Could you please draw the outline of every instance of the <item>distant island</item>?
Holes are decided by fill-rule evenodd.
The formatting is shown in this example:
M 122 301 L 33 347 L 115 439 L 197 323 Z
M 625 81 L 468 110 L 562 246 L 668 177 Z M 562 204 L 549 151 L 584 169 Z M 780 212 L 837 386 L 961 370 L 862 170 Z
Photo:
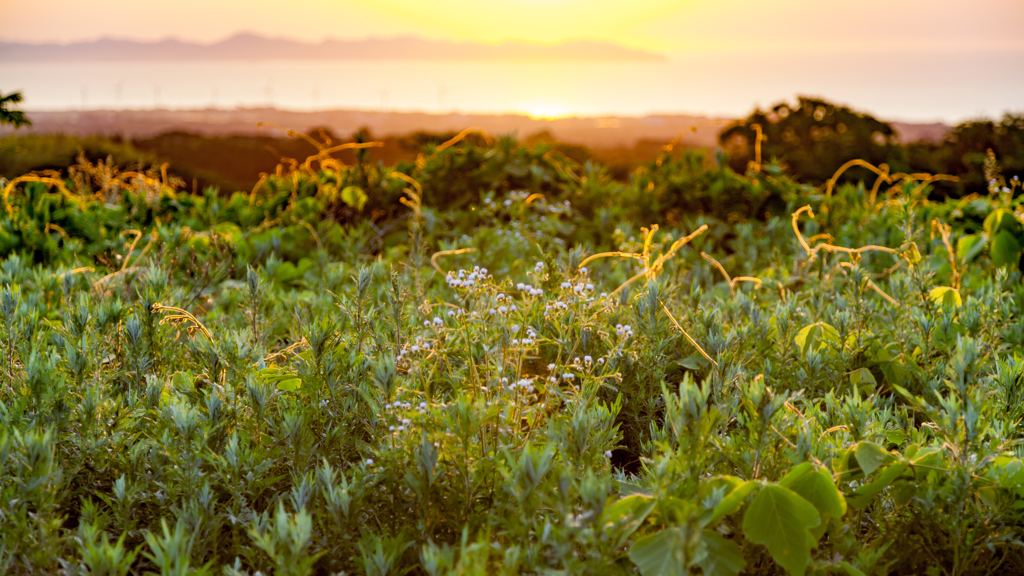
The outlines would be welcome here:
M 494 43 L 438 41 L 411 36 L 357 40 L 328 39 L 318 43 L 265 37 L 250 33 L 241 33 L 221 41 L 209 44 L 199 44 L 170 39 L 154 42 L 107 39 L 69 44 L 35 44 L 0 42 L 0 62 L 29 62 L 195 60 L 506 60 L 559 60 L 604 61 L 615 60 L 648 61 L 665 60 L 663 55 L 607 41 L 588 39 L 574 39 L 551 44 L 516 40 L 510 40 Z

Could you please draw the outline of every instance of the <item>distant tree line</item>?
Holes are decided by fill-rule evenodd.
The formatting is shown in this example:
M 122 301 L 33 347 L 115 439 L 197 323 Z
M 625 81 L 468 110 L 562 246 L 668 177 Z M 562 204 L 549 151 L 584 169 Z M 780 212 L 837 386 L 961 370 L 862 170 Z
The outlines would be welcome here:
M 875 165 L 887 164 L 891 172 L 920 172 L 950 174 L 959 177 L 959 182 L 940 182 L 935 184 L 937 194 L 956 197 L 985 191 L 984 161 L 988 150 L 992 150 L 1002 165 L 1004 175 L 1024 178 L 1024 114 L 1006 113 L 1000 121 L 985 119 L 965 122 L 953 127 L 940 143 L 916 142 L 901 145 L 892 124 L 821 99 L 799 97 L 795 104 L 779 103 L 767 110 L 756 109 L 750 116 L 727 127 L 719 137 L 733 169 L 743 173 L 754 159 L 758 129 L 761 133 L 761 157 L 763 162 L 780 161 L 797 178 L 803 181 L 819 184 L 830 178 L 838 167 L 851 159 L 863 159 Z M 843 174 L 842 181 L 873 181 L 874 175 L 864 168 L 854 168 Z

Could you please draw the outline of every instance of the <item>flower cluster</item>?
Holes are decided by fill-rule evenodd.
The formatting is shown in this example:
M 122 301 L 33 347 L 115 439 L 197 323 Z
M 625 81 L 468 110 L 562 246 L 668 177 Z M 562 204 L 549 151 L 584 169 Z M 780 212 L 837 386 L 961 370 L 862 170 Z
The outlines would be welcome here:
M 477 285 L 478 281 L 482 281 L 487 278 L 488 270 L 479 266 L 474 266 L 473 270 L 468 272 L 462 268 L 456 273 L 449 272 L 445 282 L 451 287 L 471 288 Z
M 536 288 L 528 284 L 521 283 L 517 283 L 516 286 L 517 289 L 526 293 L 530 296 L 541 296 L 545 292 L 540 288 Z
M 527 337 L 520 339 L 515 338 L 511 340 L 511 345 L 516 345 L 529 346 L 533 345 L 535 338 L 537 338 L 537 332 L 531 327 L 527 327 Z M 512 325 L 510 328 L 510 333 L 515 334 L 519 332 L 519 325 Z

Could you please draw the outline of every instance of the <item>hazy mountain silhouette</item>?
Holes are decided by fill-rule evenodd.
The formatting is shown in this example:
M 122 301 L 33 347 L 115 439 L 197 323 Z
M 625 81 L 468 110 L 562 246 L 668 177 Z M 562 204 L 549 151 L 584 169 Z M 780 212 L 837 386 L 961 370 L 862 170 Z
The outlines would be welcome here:
M 172 39 L 153 42 L 108 39 L 68 44 L 33 44 L 0 42 L 0 61 L 65 61 L 160 60 L 208 60 L 337 59 L 494 60 L 536 59 L 555 60 L 662 60 L 664 56 L 606 41 L 587 39 L 573 39 L 551 44 L 514 40 L 495 43 L 435 41 L 411 36 L 357 40 L 330 39 L 317 43 L 265 37 L 250 33 L 241 33 L 213 44 L 195 44 Z

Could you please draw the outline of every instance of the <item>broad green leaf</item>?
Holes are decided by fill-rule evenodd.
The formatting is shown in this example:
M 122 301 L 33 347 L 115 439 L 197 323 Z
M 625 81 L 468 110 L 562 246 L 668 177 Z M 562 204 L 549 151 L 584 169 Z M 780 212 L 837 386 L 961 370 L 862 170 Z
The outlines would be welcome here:
M 822 522 L 816 507 L 794 492 L 782 486 L 771 484 L 764 487 L 753 500 L 745 513 L 743 523 L 743 531 L 749 540 L 765 546 L 774 560 L 791 574 L 803 575 L 810 561 L 810 549 L 817 544 L 810 531 Z
M 905 441 L 906 437 L 905 433 L 900 430 L 893 430 L 886 433 L 886 437 L 889 442 L 893 444 L 900 445 Z
M 892 456 L 880 446 L 872 442 L 862 441 L 857 444 L 855 454 L 861 469 L 868 476 L 885 463 Z
M 849 505 L 858 508 L 865 508 L 875 496 L 899 477 L 908 467 L 908 462 L 897 462 L 886 468 L 880 473 L 877 479 L 860 487 L 852 494 L 847 496 L 846 500 Z
M 354 186 L 347 186 L 342 190 L 341 195 L 342 201 L 346 204 L 356 209 L 361 211 L 368 200 L 368 197 L 361 187 Z
M 796 335 L 794 340 L 801 353 L 805 353 L 809 350 L 821 350 L 830 345 L 834 346 L 838 346 L 840 342 L 838 330 L 832 326 L 823 322 L 819 322 L 803 327 Z
M 793 483 L 800 478 L 812 471 L 814 466 L 811 462 L 804 462 L 791 469 L 778 483 L 785 487 L 790 488 Z
M 1004 230 L 998 233 L 994 238 L 991 244 L 989 255 L 994 266 L 998 267 L 1007 266 L 1016 266 L 1019 261 L 1021 249 L 1021 245 L 1015 236 L 1008 231 Z
M 861 384 L 865 385 L 874 386 L 878 384 L 875 378 L 869 370 L 865 368 L 861 368 L 850 373 L 850 380 L 853 385 L 860 387 Z
M 959 291 L 951 287 L 942 286 L 932 289 L 929 293 L 929 299 L 934 303 L 944 309 L 958 308 L 962 306 L 962 301 Z
M 275 383 L 294 378 L 296 374 L 283 371 L 280 368 L 272 367 L 270 368 L 263 369 L 257 372 L 257 376 L 264 381 L 270 383 Z
M 939 449 L 932 447 L 928 447 L 916 451 L 911 457 L 908 452 L 907 457 L 912 465 L 917 466 L 926 466 L 932 468 L 938 467 L 945 468 L 939 458 L 941 453 Z
M 854 457 L 855 451 L 855 446 L 850 446 L 835 455 L 832 460 L 833 470 L 834 474 L 845 474 L 853 471 L 857 468 L 856 461 Z
M 701 567 L 704 576 L 736 576 L 746 565 L 741 548 L 733 541 L 725 538 L 713 530 L 702 530 L 700 539 L 707 554 L 696 563 Z
M 963 236 L 958 239 L 956 251 L 958 259 L 964 263 L 968 263 L 973 260 L 976 256 L 982 252 L 987 243 L 988 238 L 987 234 L 978 235 L 972 234 Z
M 754 481 L 749 481 L 740 485 L 734 490 L 725 496 L 719 504 L 714 509 L 709 525 L 713 525 L 722 518 L 737 511 L 747 497 L 754 489 L 758 483 Z
M 989 237 L 993 238 L 1004 231 L 1014 235 L 1020 232 L 1020 224 L 1011 211 L 1004 209 L 996 209 L 989 214 L 984 221 L 983 226 Z
M 994 486 L 981 486 L 976 491 L 976 495 L 979 500 L 988 507 L 993 510 L 998 507 L 1000 490 Z
M 633 495 L 619 499 L 609 506 L 605 508 L 604 517 L 606 522 L 617 522 L 629 517 L 635 518 L 647 515 L 656 503 L 655 499 L 648 496 L 640 495 Z
M 689 576 L 689 564 L 696 559 L 692 557 L 696 550 L 698 542 L 691 542 L 683 528 L 668 528 L 638 540 L 631 546 L 628 556 L 637 566 L 643 576 Z
M 644 486 L 624 481 L 619 483 L 619 496 L 623 498 L 634 495 L 651 496 L 652 492 L 649 486 Z
M 715 489 L 723 489 L 725 494 L 730 493 L 738 487 L 745 483 L 742 479 L 735 476 L 722 475 L 712 477 L 702 482 L 698 489 L 698 499 L 702 500 L 708 497 Z
M 679 361 L 679 364 L 684 367 L 694 371 L 699 371 L 706 367 L 709 363 L 703 356 L 698 353 L 695 353 Z
M 293 391 L 297 389 L 301 386 L 301 381 L 294 372 L 289 372 L 272 364 L 270 367 L 258 371 L 256 376 L 267 383 L 271 383 L 276 384 L 277 388 L 282 391 Z
M 604 510 L 604 521 L 610 525 L 619 524 L 618 537 L 621 543 L 638 529 L 656 505 L 656 500 L 648 496 L 634 495 L 619 499 Z
M 845 500 L 835 484 L 831 474 L 826 469 L 817 469 L 798 478 L 788 488 L 812 504 L 818 511 L 820 515 L 835 518 L 842 518 L 846 511 L 847 506 Z
M 696 505 L 690 501 L 685 499 L 670 496 L 666 496 L 657 500 L 656 510 L 656 514 L 661 521 L 671 524 L 680 523 L 685 523 L 690 517 L 699 512 Z

